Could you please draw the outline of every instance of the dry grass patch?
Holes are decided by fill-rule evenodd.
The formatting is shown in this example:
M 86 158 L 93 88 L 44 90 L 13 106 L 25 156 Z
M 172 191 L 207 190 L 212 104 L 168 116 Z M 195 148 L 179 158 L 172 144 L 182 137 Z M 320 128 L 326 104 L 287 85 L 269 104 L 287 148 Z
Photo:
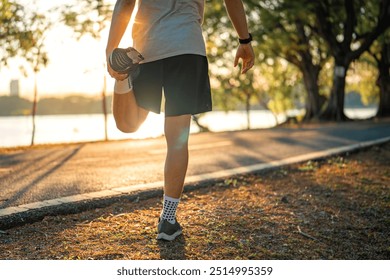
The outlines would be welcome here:
M 381 146 L 347 156 L 339 156 L 323 160 L 306 162 L 266 172 L 237 176 L 210 185 L 206 188 L 185 192 L 178 211 L 178 218 L 184 229 L 184 234 L 173 242 L 156 241 L 156 225 L 161 206 L 160 198 L 132 201 L 124 200 L 108 207 L 67 216 L 46 217 L 43 221 L 8 230 L 0 234 L 0 259 L 7 259 L 390 259 L 390 143 Z

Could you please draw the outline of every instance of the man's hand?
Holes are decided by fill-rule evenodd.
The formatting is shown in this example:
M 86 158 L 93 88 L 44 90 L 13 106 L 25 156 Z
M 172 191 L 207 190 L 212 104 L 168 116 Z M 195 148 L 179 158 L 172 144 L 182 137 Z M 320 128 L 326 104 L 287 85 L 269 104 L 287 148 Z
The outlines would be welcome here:
M 238 64 L 240 59 L 242 60 L 242 68 L 241 73 L 244 74 L 250 69 L 254 66 L 255 55 L 252 47 L 251 44 L 240 44 L 237 50 L 236 55 L 234 62 L 234 66 L 235 68 Z
M 109 62 L 109 57 L 111 53 L 119 44 L 126 29 L 129 22 L 134 9 L 135 4 L 136 0 L 117 0 L 115 4 L 110 26 L 109 36 L 108 38 L 106 50 L 107 70 L 111 76 L 117 80 L 123 80 L 127 78 L 128 74 L 121 74 L 116 72 L 110 67 Z

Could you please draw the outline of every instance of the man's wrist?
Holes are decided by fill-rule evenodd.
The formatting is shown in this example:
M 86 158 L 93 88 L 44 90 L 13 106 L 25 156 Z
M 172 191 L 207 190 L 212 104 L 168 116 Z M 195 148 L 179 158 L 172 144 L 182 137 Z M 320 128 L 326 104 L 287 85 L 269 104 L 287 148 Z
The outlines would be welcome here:
M 249 34 L 249 37 L 248 38 L 244 38 L 244 39 L 239 38 L 239 43 L 242 44 L 250 44 L 248 43 L 252 42 L 253 38 L 251 33 L 247 33 Z

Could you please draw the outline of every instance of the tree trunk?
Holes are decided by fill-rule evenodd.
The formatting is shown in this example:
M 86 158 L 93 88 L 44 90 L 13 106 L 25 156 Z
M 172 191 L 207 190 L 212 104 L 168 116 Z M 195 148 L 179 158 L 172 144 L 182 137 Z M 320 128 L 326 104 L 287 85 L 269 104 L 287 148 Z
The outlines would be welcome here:
M 250 94 L 246 94 L 246 99 L 245 101 L 246 105 L 246 109 L 247 125 L 247 126 L 248 131 L 251 127 L 250 118 L 250 100 L 251 96 Z
M 318 81 L 323 62 L 322 53 L 317 49 L 317 54 L 320 60 L 316 65 L 314 62 L 313 56 L 309 50 L 310 46 L 310 41 L 314 39 L 309 37 L 306 33 L 304 24 L 300 20 L 296 20 L 295 22 L 297 29 L 297 33 L 299 40 L 300 44 L 306 47 L 298 52 L 299 56 L 295 59 L 293 59 L 294 63 L 300 70 L 303 75 L 304 84 L 306 91 L 305 111 L 305 115 L 303 121 L 307 121 L 318 118 L 322 107 L 319 91 Z
M 336 16 L 323 1 L 312 1 L 318 4 L 315 11 L 317 20 L 318 30 L 320 34 L 328 44 L 331 52 L 335 60 L 335 67 L 333 83 L 331 93 L 327 107 L 320 115 L 320 119 L 334 121 L 343 121 L 348 120 L 344 113 L 344 102 L 346 78 L 345 75 L 351 62 L 359 58 L 364 52 L 368 50 L 374 41 L 389 27 L 390 23 L 388 19 L 390 11 L 389 7 L 390 1 L 386 0 L 376 1 L 379 9 L 376 26 L 370 31 L 365 33 L 362 40 L 357 38 L 356 34 L 359 33 L 358 20 L 361 16 L 357 14 L 358 8 L 361 8 L 359 1 L 347 0 L 339 2 L 343 3 L 346 16 L 344 19 L 338 18 Z M 343 30 L 343 39 L 340 43 L 334 28 L 336 26 L 342 26 Z M 352 50 L 351 46 L 355 45 L 359 43 L 357 49 Z M 368 17 L 363 19 L 368 20 Z
M 108 141 L 108 136 L 107 113 L 106 96 L 106 72 L 104 72 L 103 84 L 102 95 L 102 106 L 104 117 L 104 125 L 105 141 Z
M 302 67 L 301 71 L 303 75 L 304 85 L 307 93 L 306 98 L 305 107 L 306 113 L 305 111 L 304 121 L 308 121 L 312 119 L 318 118 L 321 108 L 321 101 L 319 91 L 318 83 L 319 69 L 308 69 L 313 67 Z
M 344 113 L 344 100 L 345 94 L 346 76 L 346 72 L 348 68 L 349 64 L 338 63 L 336 58 L 336 64 L 334 72 L 333 83 L 329 100 L 326 109 L 321 113 L 320 118 L 321 120 L 334 121 L 344 121 L 349 120 Z
M 379 105 L 376 117 L 390 117 L 390 73 L 389 75 L 390 67 L 390 45 L 385 43 L 384 43 L 382 47 L 381 54 L 381 58 L 378 62 L 378 66 L 379 76 L 377 82 L 378 87 L 379 85 L 380 91 Z
M 37 105 L 37 72 L 34 72 L 34 94 L 32 110 L 32 131 L 31 146 L 34 145 L 35 139 L 35 120 Z

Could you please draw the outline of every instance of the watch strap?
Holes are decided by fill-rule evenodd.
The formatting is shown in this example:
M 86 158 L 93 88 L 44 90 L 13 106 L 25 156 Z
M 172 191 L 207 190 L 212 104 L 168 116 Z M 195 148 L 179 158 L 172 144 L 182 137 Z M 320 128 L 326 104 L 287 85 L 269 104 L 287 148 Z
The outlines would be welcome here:
M 242 44 L 247 44 L 251 42 L 253 40 L 252 35 L 253 34 L 249 33 L 249 38 L 243 39 L 239 39 L 239 43 Z

